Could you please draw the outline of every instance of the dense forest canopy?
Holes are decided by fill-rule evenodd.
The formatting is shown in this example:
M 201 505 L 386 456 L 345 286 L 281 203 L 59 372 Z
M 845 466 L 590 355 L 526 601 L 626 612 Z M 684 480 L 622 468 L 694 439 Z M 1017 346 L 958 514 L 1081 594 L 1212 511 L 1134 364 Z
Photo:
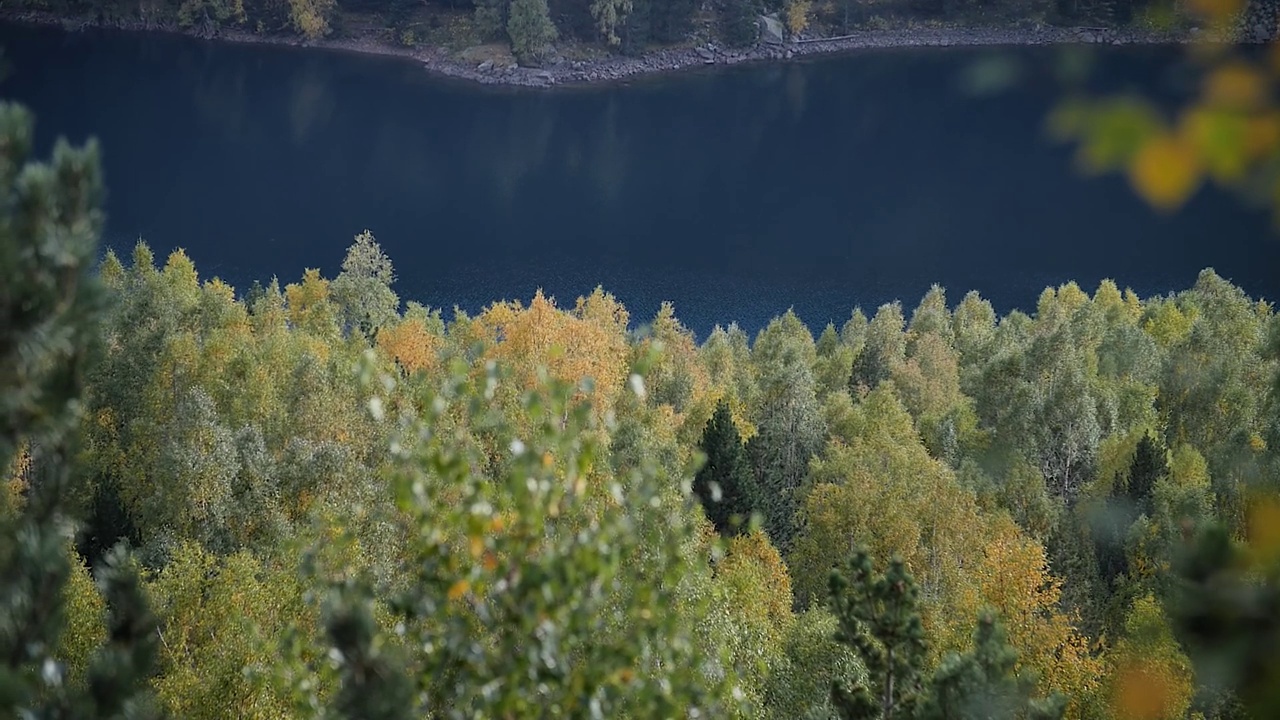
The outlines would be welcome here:
M 912 309 L 893 302 L 815 334 L 792 312 L 776 318 L 753 338 L 732 324 L 697 342 L 669 306 L 640 322 L 602 288 L 564 308 L 543 295 L 451 316 L 397 297 L 393 264 L 369 231 L 356 236 L 336 278 L 313 271 L 240 290 L 201 275 L 181 249 L 159 262 L 146 244 L 92 266 L 102 219 L 96 149 L 59 146 L 48 165 L 29 161 L 31 119 L 12 104 L 0 111 L 0 221 L 0 468 L 0 678 L 0 707 L 41 717 L 923 717 L 1270 717 L 1276 692 L 1277 588 L 1277 321 L 1273 308 L 1206 269 L 1190 290 L 1144 299 L 1108 280 L 1089 293 L 1072 283 L 1044 290 L 1033 313 L 998 314 L 974 291 L 956 301 L 936 286 Z

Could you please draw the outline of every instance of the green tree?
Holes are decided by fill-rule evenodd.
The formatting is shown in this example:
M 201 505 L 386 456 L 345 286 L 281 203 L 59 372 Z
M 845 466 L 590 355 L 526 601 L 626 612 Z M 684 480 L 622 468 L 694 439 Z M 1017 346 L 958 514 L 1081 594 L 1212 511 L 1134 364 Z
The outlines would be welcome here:
M 326 606 L 327 629 L 342 677 L 341 714 L 347 717 L 417 717 L 430 710 L 449 718 L 532 715 L 665 717 L 695 711 L 714 716 L 723 711 L 733 677 L 692 638 L 704 601 L 685 594 L 683 579 L 699 575 L 681 551 L 693 532 L 685 497 L 674 496 L 649 463 L 610 483 L 597 476 L 596 463 L 602 451 L 590 406 L 572 399 L 574 388 L 562 382 L 547 382 L 524 394 L 519 405 L 531 416 L 519 422 L 488 400 L 501 380 L 495 371 L 470 380 L 461 366 L 427 402 L 422 418 L 409 411 L 397 419 L 401 431 L 394 440 L 392 481 L 398 505 L 411 529 L 404 573 L 393 586 L 376 591 L 358 573 L 335 576 Z M 370 411 L 377 417 L 388 407 L 382 394 L 396 382 L 367 362 L 361 372 L 371 392 Z M 474 419 L 480 432 L 473 443 L 447 429 L 459 413 Z M 374 622 L 376 597 L 386 598 L 399 631 Z M 477 472 L 493 466 L 492 478 Z
M 546 0 L 512 0 L 506 27 L 514 55 L 521 64 L 536 66 L 547 56 L 550 46 L 558 38 L 558 33 L 550 17 Z
M 1130 570 L 1127 544 L 1131 527 L 1140 516 L 1151 518 L 1154 513 L 1154 490 L 1169 472 L 1165 451 L 1150 434 L 1144 433 L 1136 446 L 1125 478 L 1117 478 L 1117 484 L 1112 489 L 1105 507 L 1100 509 L 1094 531 L 1099 570 L 1104 581 L 1111 585 Z
M 82 476 L 75 464 L 75 429 L 83 408 L 81 402 L 86 372 L 95 353 L 102 298 L 101 286 L 87 275 L 102 225 L 100 168 L 96 143 L 78 150 L 59 139 L 48 164 L 28 161 L 33 141 L 33 120 L 23 107 L 0 103 L 0 366 L 0 465 L 10 469 L 21 449 L 31 448 L 31 479 L 15 512 L 0 512 L 0 672 L 0 715 L 11 717 L 156 717 L 145 684 L 155 665 L 155 622 L 140 591 L 136 570 L 122 549 L 108 554 L 98 571 L 98 582 L 108 608 L 106 642 L 89 660 L 83 684 L 65 682 L 66 671 L 58 656 L 67 620 L 67 585 L 72 572 L 67 549 L 73 518 L 70 505 Z M 72 632 L 79 632 L 81 617 L 75 617 Z
M 747 443 L 748 454 L 757 477 L 760 501 L 759 509 L 764 517 L 765 527 L 774 543 L 785 552 L 790 550 L 796 527 L 796 512 L 801 499 L 797 494 L 808 472 L 809 463 L 821 450 L 826 434 L 826 427 L 817 401 L 813 368 L 816 358 L 814 342 L 807 328 L 791 311 L 771 322 L 758 336 L 751 355 L 760 389 L 755 416 L 758 420 L 757 433 Z
M 615 46 L 620 45 L 621 40 L 618 34 L 619 29 L 625 25 L 628 15 L 632 12 L 633 4 L 631 0 L 592 0 L 590 7 L 591 14 L 596 20 L 601 34 L 609 45 Z
M 987 609 L 980 614 L 972 650 L 965 654 L 949 653 L 934 672 L 915 716 L 919 720 L 992 720 L 996 719 L 1059 720 L 1066 710 L 1066 698 L 1056 694 L 1048 698 L 1034 699 L 1036 678 L 1016 670 L 1017 652 L 1009 643 L 1003 625 L 993 611 Z
M 727 403 L 721 400 L 704 431 L 700 447 L 706 458 L 705 464 L 700 468 L 694 478 L 693 491 L 701 502 L 708 518 L 721 534 L 735 534 L 745 529 L 759 502 L 756 482 Z
M 771 666 L 764 716 L 773 720 L 795 720 L 800 717 L 827 720 L 832 717 L 831 688 L 837 680 L 853 686 L 866 683 L 865 670 L 855 650 L 835 639 L 837 622 L 825 606 L 815 606 L 796 617 L 789 626 L 783 640 L 782 657 Z
M 734 47 L 741 47 L 749 45 L 755 42 L 759 35 L 758 22 L 757 18 L 761 6 L 758 0 L 721 0 L 718 4 L 719 14 L 721 25 L 721 36 L 728 45 Z
M 856 393 L 861 387 L 864 391 L 873 389 L 881 382 L 889 378 L 893 368 L 904 359 L 906 348 L 904 329 L 905 320 L 900 302 L 881 305 L 867 327 L 864 346 L 854 362 L 850 386 Z
M 832 392 L 848 392 L 849 379 L 851 375 L 853 362 L 856 355 L 855 350 L 843 342 L 833 323 L 827 325 L 816 344 L 817 359 L 814 372 L 815 376 L 817 397 L 821 400 Z
M 1137 599 L 1133 604 L 1124 623 L 1123 633 L 1110 655 L 1113 666 L 1111 677 L 1111 709 L 1118 720 L 1145 718 L 1162 720 L 1186 717 L 1191 705 L 1195 689 L 1195 680 L 1191 664 L 1175 637 L 1161 605 L 1154 597 L 1146 596 Z
M 831 609 L 837 620 L 836 640 L 856 651 L 866 666 L 867 678 L 865 682 L 841 678 L 832 684 L 832 704 L 841 720 L 860 720 L 874 718 L 892 719 L 896 715 L 910 717 L 920 698 L 926 649 L 922 624 L 917 609 L 917 591 L 914 581 L 899 558 L 893 558 L 884 574 L 873 571 L 871 556 L 864 550 L 856 548 L 847 561 L 843 572 L 836 570 L 831 573 L 829 585 Z
M 332 283 L 330 289 L 333 299 L 339 304 L 344 324 L 371 338 L 379 329 L 398 320 L 399 298 L 391 288 L 395 280 L 394 270 L 391 262 L 375 239 L 370 231 L 366 230 L 355 238 L 342 263 L 342 270 Z

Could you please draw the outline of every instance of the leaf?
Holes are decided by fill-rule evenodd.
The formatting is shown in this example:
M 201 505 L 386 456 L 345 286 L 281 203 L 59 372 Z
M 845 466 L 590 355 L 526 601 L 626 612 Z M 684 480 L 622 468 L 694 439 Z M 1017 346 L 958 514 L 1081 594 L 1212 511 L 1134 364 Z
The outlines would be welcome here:
M 982 57 L 967 67 L 962 78 L 962 86 L 967 92 L 977 95 L 992 95 L 1008 89 L 1019 80 L 1020 68 L 1015 58 L 1001 54 Z
M 1116 717 L 1122 720 L 1159 720 L 1166 717 L 1169 703 L 1170 690 L 1167 680 L 1159 673 L 1139 662 L 1120 671 L 1115 695 L 1112 701 L 1112 708 Z
M 1242 110 L 1254 109 L 1262 105 L 1266 98 L 1267 79 L 1250 65 L 1240 61 L 1234 61 L 1225 64 L 1208 74 L 1204 82 L 1203 92 L 1206 102 L 1213 106 L 1227 109 Z
M 1239 114 L 1197 106 L 1184 114 L 1179 130 L 1181 138 L 1197 151 L 1208 173 L 1217 180 L 1224 182 L 1240 179 L 1248 169 L 1249 159 L 1250 126 L 1247 119 Z
M 1264 565 L 1280 560 L 1280 499 L 1273 496 L 1265 496 L 1255 500 L 1249 509 L 1248 532 L 1250 548 L 1257 563 Z
M 1158 209 L 1169 211 L 1181 206 L 1197 188 L 1201 178 L 1200 164 L 1192 148 L 1179 138 L 1167 133 L 1162 133 L 1144 143 L 1129 166 L 1129 178 L 1136 191 Z
M 451 585 L 447 592 L 447 598 L 453 602 L 459 599 L 470 589 L 470 583 L 464 579 L 459 579 Z
M 1091 110 L 1086 118 L 1080 150 L 1080 159 L 1088 170 L 1103 171 L 1124 167 L 1129 164 L 1145 145 L 1151 137 L 1160 133 L 1163 123 L 1154 109 L 1144 101 L 1130 98 L 1119 98 L 1108 101 Z

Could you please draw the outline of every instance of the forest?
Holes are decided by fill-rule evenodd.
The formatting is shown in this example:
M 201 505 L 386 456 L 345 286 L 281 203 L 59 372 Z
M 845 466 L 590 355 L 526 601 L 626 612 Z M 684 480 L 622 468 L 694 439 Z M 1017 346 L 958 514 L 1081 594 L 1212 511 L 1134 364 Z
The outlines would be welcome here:
M 975 291 L 955 301 L 936 285 L 912 308 L 892 302 L 815 333 L 793 312 L 775 318 L 753 337 L 732 323 L 697 339 L 665 304 L 652 319 L 636 319 L 604 288 L 563 306 L 547 296 L 493 303 L 476 315 L 425 307 L 397 296 L 394 266 L 370 231 L 356 235 L 335 278 L 307 268 L 293 282 L 265 281 L 240 290 L 201 274 L 181 249 L 159 260 L 142 241 L 126 256 L 99 249 L 103 190 L 97 145 L 57 144 L 49 161 L 32 159 L 33 119 L 20 105 L 0 105 L 0 636 L 0 716 L 29 718 L 657 718 L 1271 718 L 1280 704 L 1280 500 L 1273 480 L 1280 457 L 1280 323 L 1273 309 L 1206 268 L 1188 290 L 1145 299 L 1109 280 L 1088 292 L 1073 283 L 1044 289 L 1033 311 L 1000 314 Z
M 68 21 L 131 27 L 173 27 L 210 37 L 228 29 L 312 41 L 328 37 L 371 37 L 387 44 L 461 50 L 486 43 L 504 43 L 521 63 L 533 66 L 556 62 L 558 58 L 614 53 L 638 54 L 652 48 L 715 41 L 734 48 L 754 45 L 760 37 L 759 15 L 771 15 L 788 39 L 832 37 L 862 30 L 900 30 L 919 25 L 948 25 L 1025 28 L 1046 25 L 1128 27 L 1189 29 L 1196 22 L 1181 4 L 1154 0 L 469 0 L 162 0 L 17 0 L 7 11 L 17 15 L 34 12 Z M 1272 0 L 1227 1 L 1191 3 L 1194 8 L 1226 6 L 1234 12 L 1248 6 L 1251 14 L 1271 5 Z

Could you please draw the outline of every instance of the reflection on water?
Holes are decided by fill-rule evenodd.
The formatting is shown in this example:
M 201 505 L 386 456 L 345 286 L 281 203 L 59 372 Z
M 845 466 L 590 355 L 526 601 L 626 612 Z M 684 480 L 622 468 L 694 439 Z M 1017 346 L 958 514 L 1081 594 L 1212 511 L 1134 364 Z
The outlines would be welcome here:
M 80 139 L 95 132 L 104 142 L 109 189 L 109 241 L 126 247 L 142 235 L 161 253 L 185 246 L 206 276 L 217 274 L 242 287 L 257 277 L 297 278 L 308 265 L 334 273 L 351 236 L 368 227 L 388 249 L 399 271 L 401 295 L 437 306 L 474 310 L 493 299 L 527 297 L 539 286 L 566 302 L 602 283 L 644 319 L 666 298 L 698 333 L 735 318 L 751 329 L 791 306 L 813 325 L 846 319 L 851 308 L 900 297 L 912 303 L 936 280 L 958 295 L 976 287 L 1003 309 L 1032 306 L 1042 286 L 1074 278 L 1089 287 L 1110 275 L 1146 294 L 1186 287 L 1207 264 L 1258 294 L 1274 296 L 1276 248 L 1262 213 L 1243 210 L 1234 199 L 1204 192 L 1177 218 L 1157 217 L 1129 194 L 1118 178 L 1087 180 L 1072 173 L 1068 150 L 1047 145 L 1040 128 L 1055 91 L 1051 50 L 1020 50 L 1028 81 L 1019 90 L 987 99 L 960 92 L 957 74 L 975 50 L 878 51 L 804 63 L 767 65 L 637 82 L 633 86 L 554 92 L 492 90 L 434 80 L 406 61 L 281 48 L 222 45 L 175 37 L 100 33 L 75 35 L 9 27 L 0 30 L 12 70 L 3 91 L 34 106 L 42 145 L 57 133 Z M 1171 51 L 1127 48 L 1108 51 L 1098 62 L 1116 85 L 1164 78 Z

